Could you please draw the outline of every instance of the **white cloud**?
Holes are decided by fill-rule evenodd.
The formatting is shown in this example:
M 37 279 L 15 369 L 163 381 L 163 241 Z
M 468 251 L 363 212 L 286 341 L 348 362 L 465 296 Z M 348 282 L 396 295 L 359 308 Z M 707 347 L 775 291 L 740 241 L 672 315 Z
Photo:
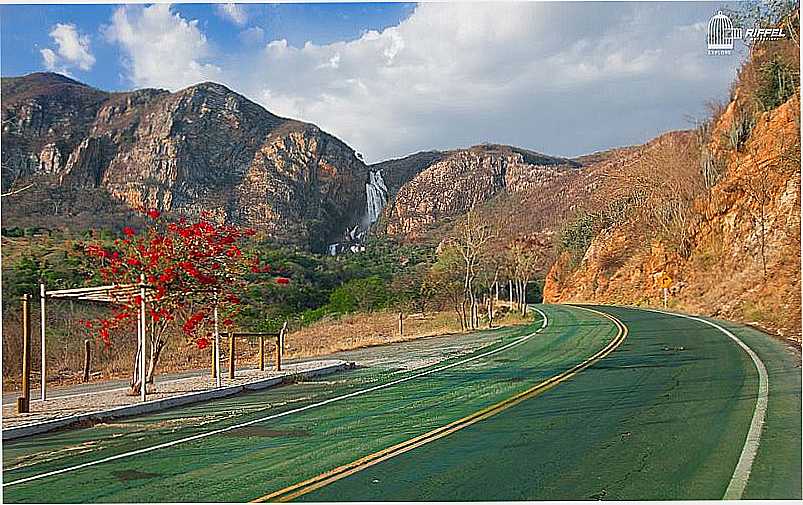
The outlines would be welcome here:
M 52 49 L 48 48 L 45 48 L 40 50 L 45 66 L 48 70 L 55 70 L 58 65 L 58 57 Z
M 233 3 L 227 3 L 223 4 L 217 4 L 216 8 L 218 15 L 230 21 L 239 26 L 244 26 L 247 21 L 247 14 L 245 9 L 242 5 Z
M 141 9 L 136 16 L 158 7 L 159 29 L 152 32 L 171 39 L 156 45 L 169 47 L 178 62 L 195 62 L 195 68 L 187 68 L 144 47 L 148 38 L 125 44 L 132 61 L 153 61 L 152 66 L 130 74 L 133 83 L 165 86 L 172 89 L 204 79 L 219 80 L 275 113 L 315 123 L 350 144 L 372 161 L 426 149 L 465 146 L 487 141 L 510 143 L 552 154 L 573 155 L 613 146 L 644 141 L 666 129 L 686 127 L 687 116 L 704 113 L 706 101 L 726 93 L 738 62 L 736 58 L 714 58 L 706 54 L 704 31 L 707 18 L 716 6 L 698 3 L 521 3 L 420 3 L 408 18 L 382 31 L 368 31 L 356 40 L 320 45 L 309 42 L 298 48 L 278 39 L 231 55 L 220 55 L 211 66 L 208 44 L 194 22 L 186 22 L 163 5 Z M 196 43 L 176 44 L 173 33 L 191 32 Z M 129 10 L 119 10 L 114 19 L 128 16 Z M 151 32 L 137 25 L 136 33 Z
M 240 32 L 239 35 L 240 40 L 245 44 L 251 46 L 261 44 L 264 40 L 265 34 L 263 29 L 259 27 L 251 27 Z
M 147 7 L 120 7 L 114 12 L 110 25 L 106 26 L 103 31 L 108 41 L 119 44 L 126 55 L 125 67 L 133 84 L 144 87 L 163 87 L 174 90 L 207 80 L 220 81 L 222 74 L 220 67 L 208 61 L 214 53 L 206 37 L 198 27 L 198 20 L 187 21 L 178 14 L 172 12 L 168 4 L 154 4 Z
M 48 70 L 60 72 L 67 74 L 71 68 L 77 68 L 86 71 L 92 68 L 96 60 L 90 49 L 90 41 L 88 36 L 80 34 L 75 25 L 58 23 L 51 30 L 49 34 L 57 46 L 55 51 L 50 48 L 45 48 L 40 51 L 45 66 Z

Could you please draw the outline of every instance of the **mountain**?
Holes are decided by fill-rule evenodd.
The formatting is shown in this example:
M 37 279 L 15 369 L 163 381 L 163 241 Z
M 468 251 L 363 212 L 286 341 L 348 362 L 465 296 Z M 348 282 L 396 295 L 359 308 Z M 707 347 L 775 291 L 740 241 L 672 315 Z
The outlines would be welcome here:
M 379 226 L 389 235 L 406 240 L 417 240 L 429 235 L 441 235 L 436 230 L 453 219 L 463 215 L 471 209 L 510 195 L 539 193 L 549 188 L 558 187 L 577 174 L 581 164 L 573 160 L 553 157 L 511 146 L 492 144 L 483 144 L 468 148 L 441 152 L 426 152 L 370 166 L 372 170 L 381 170 L 389 189 L 390 196 Z
M 154 88 L 113 94 L 102 91 L 57 74 L 38 73 L 25 76 L 2 79 L 2 184 L 4 193 L 35 183 L 29 190 L 4 198 L 4 225 L 74 218 L 91 213 L 96 217 L 108 212 L 112 223 L 121 206 L 154 208 L 178 214 L 195 215 L 205 211 L 219 221 L 255 227 L 278 239 L 318 250 L 342 234 L 348 223 L 359 222 L 366 209 L 365 185 L 369 180 L 369 169 L 346 144 L 312 124 L 279 117 L 224 86 L 206 82 L 172 93 Z
M 607 219 L 591 232 L 582 249 L 560 251 L 546 278 L 544 295 L 547 302 L 594 302 L 661 306 L 663 294 L 654 277 L 666 272 L 673 281 L 668 294 L 670 306 L 685 311 L 752 323 L 799 344 L 801 323 L 800 260 L 800 101 L 797 93 L 777 108 L 755 113 L 754 124 L 737 145 L 731 144 L 733 125 L 742 122 L 740 108 L 744 99 L 734 99 L 712 123 L 706 148 L 711 160 L 717 160 L 719 175 L 706 190 L 691 191 L 682 177 L 676 183 L 644 195 L 645 201 L 616 219 Z M 637 178 L 648 170 L 654 184 L 660 188 L 664 175 L 682 173 L 682 160 L 666 155 L 682 148 L 689 138 L 664 136 L 652 142 L 649 151 L 641 151 L 622 175 L 622 167 L 617 170 L 621 181 L 630 181 L 631 190 Z
M 800 349 L 801 333 L 800 242 L 801 238 L 800 51 L 797 36 L 753 45 L 733 84 L 728 102 L 711 108 L 711 116 L 692 131 L 667 133 L 636 149 L 612 155 L 609 166 L 597 165 L 601 178 L 590 199 L 606 198 L 608 205 L 593 204 L 566 224 L 545 281 L 544 296 L 547 302 L 593 302 L 658 306 L 749 323 L 785 339 Z M 669 277 L 666 293 L 657 280 Z M 796 33 L 798 13 L 789 33 Z

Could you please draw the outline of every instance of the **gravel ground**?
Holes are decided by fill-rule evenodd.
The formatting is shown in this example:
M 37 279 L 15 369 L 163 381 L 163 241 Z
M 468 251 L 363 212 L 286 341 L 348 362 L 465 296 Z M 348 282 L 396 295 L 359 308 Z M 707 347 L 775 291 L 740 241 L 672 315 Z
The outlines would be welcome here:
M 99 411 L 140 403 L 139 395 L 131 396 L 127 394 L 128 387 L 54 398 L 45 402 L 37 401 L 31 402 L 31 413 L 17 414 L 14 406 L 4 406 L 2 410 L 2 425 L 3 429 L 71 416 Z M 237 370 L 234 379 L 228 379 L 228 371 L 224 370 L 222 381 L 222 387 L 244 384 L 268 378 L 287 376 L 340 363 L 340 360 L 317 360 L 298 363 L 285 364 L 282 371 L 250 369 Z M 155 384 L 148 387 L 148 400 L 155 400 L 215 389 L 217 381 L 208 375 L 161 381 L 157 378 Z

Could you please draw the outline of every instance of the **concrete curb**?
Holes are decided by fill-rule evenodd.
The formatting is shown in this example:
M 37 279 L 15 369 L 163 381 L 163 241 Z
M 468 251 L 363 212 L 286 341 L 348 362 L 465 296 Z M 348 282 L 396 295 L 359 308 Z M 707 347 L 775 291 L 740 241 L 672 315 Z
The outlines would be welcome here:
M 9 428 L 2 430 L 2 441 L 19 439 L 87 422 L 97 422 L 155 412 L 193 403 L 236 395 L 245 391 L 254 391 L 269 388 L 297 378 L 305 379 L 329 374 L 354 368 L 354 362 L 343 362 L 301 372 L 288 373 L 282 376 L 258 380 L 238 385 L 230 386 L 172 397 L 82 414 Z

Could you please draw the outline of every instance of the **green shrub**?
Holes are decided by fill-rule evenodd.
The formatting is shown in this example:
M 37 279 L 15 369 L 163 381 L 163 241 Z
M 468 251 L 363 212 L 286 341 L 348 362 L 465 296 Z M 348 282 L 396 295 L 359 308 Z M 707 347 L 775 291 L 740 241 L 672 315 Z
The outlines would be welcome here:
M 585 253 L 599 230 L 598 224 L 599 218 L 596 214 L 587 213 L 580 216 L 564 230 L 561 236 L 561 247 L 565 250 L 570 251 L 575 258 L 581 258 Z
M 776 56 L 772 59 L 764 64 L 760 69 L 760 75 L 759 86 L 755 93 L 758 100 L 764 110 L 771 110 L 786 102 L 794 93 L 797 85 L 798 77 L 793 69 Z
M 385 281 L 377 276 L 350 280 L 334 290 L 330 296 L 329 308 L 335 313 L 347 313 L 359 311 L 368 312 L 386 307 L 391 298 L 391 294 Z
M 11 227 L 9 228 L 3 228 L 2 231 L 4 236 L 11 237 L 22 237 L 24 234 L 24 230 L 18 227 Z
M 313 309 L 309 309 L 301 313 L 300 318 L 300 322 L 302 326 L 306 326 L 318 321 L 331 314 L 331 308 L 327 305 L 326 305 Z
M 707 189 L 711 189 L 721 179 L 725 169 L 725 165 L 722 160 L 716 157 L 707 147 L 703 147 L 701 151 L 700 160 L 700 166 L 701 174 L 704 184 Z

